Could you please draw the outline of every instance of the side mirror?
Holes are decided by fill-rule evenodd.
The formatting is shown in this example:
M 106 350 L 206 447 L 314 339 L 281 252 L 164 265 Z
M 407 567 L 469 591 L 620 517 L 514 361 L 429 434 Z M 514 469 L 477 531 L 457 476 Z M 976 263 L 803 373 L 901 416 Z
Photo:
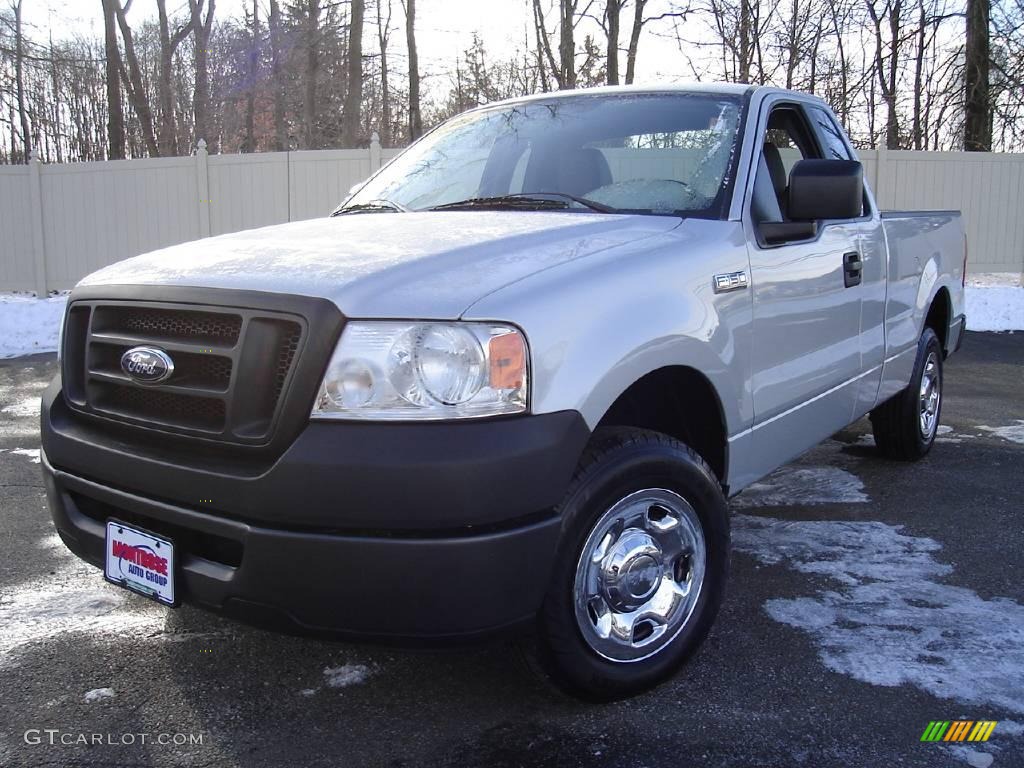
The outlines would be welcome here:
M 832 219 L 847 219 L 860 217 L 863 209 L 863 168 L 860 161 L 809 159 L 796 162 L 791 171 L 788 190 L 788 218 L 797 221 L 814 221 Z

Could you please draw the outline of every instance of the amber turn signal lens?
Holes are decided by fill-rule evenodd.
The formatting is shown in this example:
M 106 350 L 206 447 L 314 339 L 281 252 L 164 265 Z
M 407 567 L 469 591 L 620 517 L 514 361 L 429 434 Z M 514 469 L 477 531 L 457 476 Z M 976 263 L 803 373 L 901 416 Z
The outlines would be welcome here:
M 525 345 L 521 335 L 516 332 L 511 332 L 492 337 L 489 343 L 490 377 L 490 387 L 497 389 L 516 389 L 521 387 L 523 383 L 526 369 L 526 356 Z

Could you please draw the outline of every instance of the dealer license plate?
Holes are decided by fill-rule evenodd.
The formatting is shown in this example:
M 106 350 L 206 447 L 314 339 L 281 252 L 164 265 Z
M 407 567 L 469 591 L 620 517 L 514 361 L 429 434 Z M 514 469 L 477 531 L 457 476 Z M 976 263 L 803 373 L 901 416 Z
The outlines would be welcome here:
M 173 542 L 165 538 L 125 524 L 116 520 L 108 520 L 106 526 L 105 579 L 111 582 L 170 606 L 176 605 L 175 588 L 175 556 Z

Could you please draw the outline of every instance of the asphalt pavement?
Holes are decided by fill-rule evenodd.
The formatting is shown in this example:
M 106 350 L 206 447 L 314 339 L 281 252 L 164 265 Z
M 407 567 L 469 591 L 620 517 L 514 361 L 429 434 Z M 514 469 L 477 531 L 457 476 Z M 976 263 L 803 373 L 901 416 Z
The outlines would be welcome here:
M 1024 334 L 969 334 L 962 351 L 947 364 L 942 434 L 929 457 L 916 464 L 889 463 L 875 453 L 867 421 L 859 422 L 733 500 L 734 555 L 728 598 L 706 645 L 674 679 L 649 694 L 611 705 L 589 705 L 565 697 L 540 678 L 513 643 L 436 651 L 404 651 L 290 637 L 252 629 L 188 608 L 166 610 L 105 583 L 97 570 L 76 561 L 56 539 L 46 509 L 38 461 L 38 396 L 57 366 L 51 355 L 0 362 L 0 766 L 631 766 L 1024 766 L 1024 540 L 1020 489 L 1024 474 Z M 920 742 L 923 731 L 935 720 L 998 721 L 987 743 Z

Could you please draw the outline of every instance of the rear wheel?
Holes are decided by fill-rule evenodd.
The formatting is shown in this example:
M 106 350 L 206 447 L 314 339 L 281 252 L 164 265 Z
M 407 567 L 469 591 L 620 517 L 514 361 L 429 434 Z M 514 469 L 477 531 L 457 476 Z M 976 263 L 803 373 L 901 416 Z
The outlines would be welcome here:
M 910 385 L 903 391 L 871 412 L 870 417 L 876 444 L 883 454 L 891 458 L 908 461 L 920 459 L 928 453 L 934 443 L 941 417 L 943 375 L 942 364 L 942 350 L 937 336 L 932 328 L 926 327 L 919 342 L 917 355 Z
M 667 678 L 697 649 L 709 630 L 722 599 L 728 564 L 728 522 L 725 501 L 716 478 L 701 458 L 684 444 L 656 432 L 617 428 L 597 431 L 560 509 L 566 526 L 563 545 L 539 620 L 540 660 L 553 679 L 569 692 L 591 699 L 608 700 L 640 693 Z

